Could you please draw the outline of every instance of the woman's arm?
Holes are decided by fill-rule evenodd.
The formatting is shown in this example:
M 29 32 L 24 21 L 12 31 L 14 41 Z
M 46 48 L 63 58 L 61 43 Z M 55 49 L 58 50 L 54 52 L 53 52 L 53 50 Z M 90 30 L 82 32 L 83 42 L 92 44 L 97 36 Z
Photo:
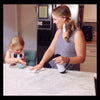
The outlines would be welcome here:
M 82 31 L 77 31 L 75 34 L 74 42 L 75 44 L 76 56 L 74 57 L 69 57 L 70 61 L 69 63 L 72 64 L 76 64 L 83 63 L 85 59 L 86 55 L 86 44 L 84 36 Z M 69 61 L 67 61 L 68 59 L 66 57 L 60 56 L 53 59 L 54 61 L 55 59 L 55 63 L 61 64 Z
M 41 61 L 40 60 L 40 64 L 44 65 L 45 62 L 51 57 L 52 57 L 53 53 L 54 55 L 56 42 L 57 41 L 59 34 L 61 30 L 62 29 L 58 29 L 54 37 L 54 38 L 51 43 L 49 47 L 46 52 L 45 52 L 43 57 Z
M 81 31 L 77 31 L 75 34 L 75 36 L 74 40 L 76 53 L 77 56 L 75 57 L 70 57 L 70 63 L 72 64 L 76 64 L 83 63 L 85 61 L 86 53 L 86 43 L 83 32 L 80 30 Z
M 41 69 L 44 65 L 44 63 L 48 61 L 51 56 L 52 58 L 53 53 L 54 55 L 55 49 L 55 45 L 59 35 L 61 29 L 58 29 L 49 47 L 44 54 L 39 64 L 38 64 L 29 70 L 32 70 L 37 69 L 37 70 Z

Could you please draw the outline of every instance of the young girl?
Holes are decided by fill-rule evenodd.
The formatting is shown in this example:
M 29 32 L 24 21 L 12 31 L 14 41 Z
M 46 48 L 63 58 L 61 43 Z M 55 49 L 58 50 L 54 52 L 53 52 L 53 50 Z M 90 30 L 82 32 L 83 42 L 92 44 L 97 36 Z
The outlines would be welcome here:
M 17 64 L 15 63 L 25 64 L 25 56 L 23 51 L 24 45 L 24 41 L 22 37 L 18 36 L 14 36 L 13 38 L 12 36 L 10 43 L 8 47 L 8 49 L 6 53 L 5 60 L 6 63 L 11 64 Z

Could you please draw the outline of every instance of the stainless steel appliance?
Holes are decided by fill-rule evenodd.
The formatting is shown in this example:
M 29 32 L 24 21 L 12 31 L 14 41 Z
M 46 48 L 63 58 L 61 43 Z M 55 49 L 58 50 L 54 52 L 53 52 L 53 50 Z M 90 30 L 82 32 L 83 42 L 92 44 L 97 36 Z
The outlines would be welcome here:
M 52 13 L 52 9 L 60 5 L 61 4 L 38 4 L 37 7 L 37 11 L 38 15 L 37 20 L 37 63 L 39 63 L 43 55 L 49 46 L 55 34 L 56 30 L 56 26 L 57 25 L 53 24 L 53 20 L 51 15 Z M 83 9 L 83 5 L 75 4 L 65 4 L 70 8 L 72 16 L 72 17 L 75 21 L 76 25 L 81 28 L 82 26 L 82 16 L 83 12 L 82 14 Z M 48 63 L 46 63 L 44 67 L 47 67 L 48 65 Z

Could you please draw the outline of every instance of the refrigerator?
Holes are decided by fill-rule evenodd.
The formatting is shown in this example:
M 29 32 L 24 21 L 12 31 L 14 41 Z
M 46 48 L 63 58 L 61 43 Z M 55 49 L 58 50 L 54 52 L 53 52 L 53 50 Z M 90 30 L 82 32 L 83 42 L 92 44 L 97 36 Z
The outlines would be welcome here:
M 40 62 L 45 52 L 48 48 L 54 36 L 57 29 L 56 25 L 53 23 L 52 14 L 52 9 L 53 9 L 61 4 L 38 4 L 37 7 L 37 57 L 36 55 L 37 64 Z M 69 8 L 71 12 L 72 15 L 71 15 L 73 19 L 75 22 L 76 26 L 78 26 L 81 30 L 82 26 L 82 20 L 83 20 L 82 18 L 83 14 L 83 10 L 84 6 L 83 5 L 75 4 L 66 4 Z M 45 63 L 44 67 L 48 67 L 48 68 L 50 67 L 48 63 L 48 62 L 50 59 Z

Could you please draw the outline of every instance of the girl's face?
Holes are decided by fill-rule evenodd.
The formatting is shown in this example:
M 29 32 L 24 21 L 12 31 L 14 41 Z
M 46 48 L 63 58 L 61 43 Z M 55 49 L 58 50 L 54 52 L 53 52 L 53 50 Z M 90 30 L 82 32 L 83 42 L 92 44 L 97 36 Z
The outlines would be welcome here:
M 63 25 L 65 21 L 65 18 L 58 17 L 53 14 L 52 13 L 53 23 L 55 23 L 57 27 L 58 28 L 62 28 Z
M 20 54 L 22 52 L 23 48 L 23 46 L 19 45 L 15 46 L 12 48 L 12 49 L 15 54 Z

